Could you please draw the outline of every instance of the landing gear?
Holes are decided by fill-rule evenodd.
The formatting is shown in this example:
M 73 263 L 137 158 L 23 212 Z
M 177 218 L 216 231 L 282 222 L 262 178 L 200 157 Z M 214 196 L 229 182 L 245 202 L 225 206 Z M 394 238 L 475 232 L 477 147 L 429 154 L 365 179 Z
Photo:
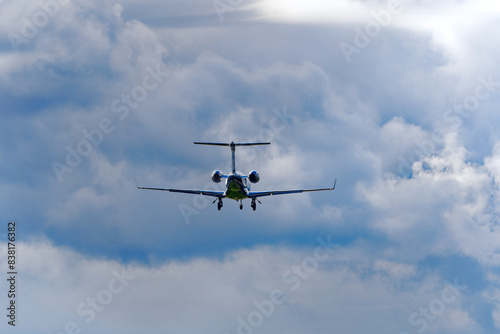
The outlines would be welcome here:
M 219 196 L 218 201 L 217 207 L 219 211 L 220 211 L 223 206 L 222 197 L 221 199 Z M 216 199 L 214 202 L 214 204 L 216 200 L 217 201 Z
M 262 203 L 256 198 L 252 198 L 251 206 L 254 211 L 256 211 L 256 201 L 260 203 L 261 205 Z
M 240 200 L 240 210 L 244 209 L 243 208 L 242 200 Z

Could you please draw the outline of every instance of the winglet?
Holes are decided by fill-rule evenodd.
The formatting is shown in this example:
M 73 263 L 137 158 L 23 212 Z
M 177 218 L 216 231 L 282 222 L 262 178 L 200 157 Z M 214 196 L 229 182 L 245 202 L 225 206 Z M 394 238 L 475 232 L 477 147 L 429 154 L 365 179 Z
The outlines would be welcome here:
M 136 185 L 137 188 L 140 189 L 138 185 L 136 177 L 134 177 Z
M 333 191 L 335 189 L 336 185 L 337 178 L 335 178 L 334 185 L 332 189 Z

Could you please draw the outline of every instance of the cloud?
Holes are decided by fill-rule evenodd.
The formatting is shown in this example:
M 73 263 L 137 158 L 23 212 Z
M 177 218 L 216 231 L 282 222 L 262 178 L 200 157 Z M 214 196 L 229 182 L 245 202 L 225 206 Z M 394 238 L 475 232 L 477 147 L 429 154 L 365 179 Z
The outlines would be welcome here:
M 32 240 L 18 244 L 23 280 L 23 293 L 19 300 L 19 318 L 28 317 L 34 321 L 19 323 L 18 330 L 22 333 L 32 332 L 34 328 L 44 332 L 63 331 L 68 323 L 85 331 L 134 332 L 139 328 L 154 332 L 161 330 L 174 330 L 181 333 L 203 330 L 214 332 L 236 333 L 243 322 L 252 329 L 265 333 L 286 330 L 313 328 L 319 332 L 327 332 L 333 328 L 340 330 L 350 328 L 353 333 L 364 333 L 369 327 L 384 330 L 415 330 L 416 326 L 405 321 L 413 311 L 412 305 L 429 307 L 429 300 L 439 299 L 446 285 L 440 277 L 428 277 L 421 281 L 402 288 L 397 282 L 411 277 L 415 271 L 410 266 L 388 261 L 376 261 L 360 247 L 352 248 L 337 248 L 333 252 L 317 243 L 315 248 L 294 249 L 279 247 L 260 247 L 228 253 L 222 260 L 198 258 L 185 262 L 171 261 L 159 262 L 152 266 L 120 264 L 112 260 L 89 258 L 66 248 L 57 247 L 47 240 Z M 446 312 L 460 313 L 464 290 L 457 290 L 455 298 L 451 290 L 447 292 Z M 428 324 L 442 328 L 448 323 L 447 317 L 440 317 Z M 462 332 L 476 328 L 473 321 L 463 322 Z M 270 304 L 273 291 L 281 296 L 274 305 Z M 331 236 L 318 236 L 325 243 Z M 188 321 L 195 316 L 196 322 Z
M 415 247 L 414 251 L 427 252 L 444 251 L 449 252 L 464 253 L 476 259 L 486 266 L 495 266 L 499 263 L 495 255 L 498 251 L 495 242 L 497 230 L 495 214 L 497 205 L 495 193 L 498 187 L 493 170 L 498 158 L 496 151 L 490 156 L 485 158 L 485 163 L 481 165 L 467 161 L 468 152 L 460 143 L 456 134 L 450 134 L 446 137 L 444 149 L 413 163 L 411 167 L 411 178 L 404 178 L 396 181 L 380 179 L 373 187 L 359 187 L 360 193 L 377 211 L 375 225 L 396 240 L 403 241 L 407 246 Z M 472 248 L 473 240 L 483 240 Z M 413 244 L 417 239 L 420 245 Z M 423 217 L 432 217 L 434 219 L 427 219 Z M 426 241 L 423 248 L 422 240 Z
M 297 23 L 319 22 L 326 23 L 350 23 L 363 20 L 368 14 L 368 8 L 359 3 L 352 1 L 346 0 L 326 3 L 322 1 L 316 1 L 306 4 L 300 1 L 289 1 L 274 0 L 270 1 L 260 1 L 255 4 L 265 19 L 277 20 L 281 21 Z
M 305 6 L 297 1 L 242 2 L 219 16 L 213 2 L 119 2 L 78 1 L 62 4 L 52 16 L 37 3 L 2 4 L 0 30 L 5 37 L 0 44 L 0 84 L 3 115 L 0 178 L 4 191 L 0 197 L 0 211 L 19 220 L 23 230 L 21 246 L 27 281 L 22 293 L 33 326 L 58 333 L 71 320 L 91 331 L 127 331 L 148 330 L 236 332 L 241 316 L 246 322 L 258 303 L 270 298 L 273 289 L 290 290 L 291 283 L 283 282 L 281 275 L 314 254 L 317 235 L 329 235 L 341 246 L 330 261 L 326 261 L 268 317 L 263 317 L 259 331 L 330 332 L 332 327 L 344 332 L 413 332 L 425 326 L 428 332 L 489 332 L 498 326 L 497 255 L 497 200 L 500 150 L 495 128 L 497 93 L 495 21 L 497 6 L 487 1 L 404 2 L 402 14 L 395 15 L 361 47 L 362 32 L 378 21 L 373 13 L 388 10 L 388 1 L 342 1 Z M 209 177 L 213 169 L 228 170 L 230 150 L 192 146 L 194 140 L 272 141 L 269 147 L 237 149 L 237 166 L 240 171 L 260 170 L 261 180 L 253 190 L 330 186 L 338 178 L 335 192 L 266 198 L 255 213 L 228 200 L 220 213 L 206 197 L 136 190 L 134 176 L 141 184 L 195 189 L 214 186 Z M 88 298 L 114 299 L 89 325 L 75 309 Z M 122 268 L 130 268 L 136 260 L 137 276 L 119 295 L 108 284 Z M 465 288 L 452 304 L 442 300 L 442 291 L 456 276 Z M 59 182 L 52 163 L 66 164 L 71 149 L 81 156 Z M 434 321 L 423 321 L 419 309 L 446 306 Z M 31 37 L 23 36 L 23 29 L 45 15 L 49 18 Z M 348 63 L 339 45 L 346 42 L 359 48 Z M 27 40 L 14 49 L 8 33 L 15 33 Z M 111 127 L 103 132 L 102 120 Z

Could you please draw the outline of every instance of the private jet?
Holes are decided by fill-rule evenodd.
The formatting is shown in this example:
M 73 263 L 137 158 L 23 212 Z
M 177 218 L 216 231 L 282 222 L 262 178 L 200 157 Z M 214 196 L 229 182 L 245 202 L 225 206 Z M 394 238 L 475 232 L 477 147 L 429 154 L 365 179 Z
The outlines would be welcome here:
M 194 144 L 200 145 L 223 146 L 230 147 L 232 154 L 232 172 L 228 174 L 223 174 L 219 169 L 212 172 L 212 182 L 219 183 L 225 178 L 225 191 L 194 190 L 163 188 L 147 187 L 137 186 L 138 189 L 167 191 L 170 192 L 194 194 L 208 196 L 217 198 L 212 203 L 218 202 L 217 206 L 219 211 L 223 206 L 223 199 L 226 198 L 240 202 L 240 210 L 243 209 L 243 199 L 251 199 L 251 206 L 254 211 L 256 210 L 256 202 L 262 204 L 259 200 L 260 197 L 309 192 L 334 190 L 336 185 L 336 178 L 333 187 L 325 188 L 302 189 L 290 190 L 251 191 L 249 182 L 254 184 L 260 181 L 260 174 L 255 170 L 251 171 L 248 175 L 243 174 L 240 172 L 236 171 L 235 156 L 235 151 L 237 146 L 246 146 L 269 145 L 269 142 L 243 143 L 223 143 L 201 142 L 194 142 Z

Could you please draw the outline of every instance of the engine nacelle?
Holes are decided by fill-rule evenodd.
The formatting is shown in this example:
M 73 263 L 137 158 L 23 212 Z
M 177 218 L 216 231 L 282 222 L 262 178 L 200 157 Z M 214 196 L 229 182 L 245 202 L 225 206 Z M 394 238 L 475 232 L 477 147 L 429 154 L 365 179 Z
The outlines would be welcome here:
M 253 172 L 252 170 L 248 176 L 248 178 L 251 183 L 255 183 L 259 182 L 260 178 L 260 176 L 258 172 L 254 170 Z
M 222 175 L 223 175 L 221 171 L 217 170 L 215 170 L 212 174 L 212 181 L 216 183 L 220 183 L 222 179 Z

